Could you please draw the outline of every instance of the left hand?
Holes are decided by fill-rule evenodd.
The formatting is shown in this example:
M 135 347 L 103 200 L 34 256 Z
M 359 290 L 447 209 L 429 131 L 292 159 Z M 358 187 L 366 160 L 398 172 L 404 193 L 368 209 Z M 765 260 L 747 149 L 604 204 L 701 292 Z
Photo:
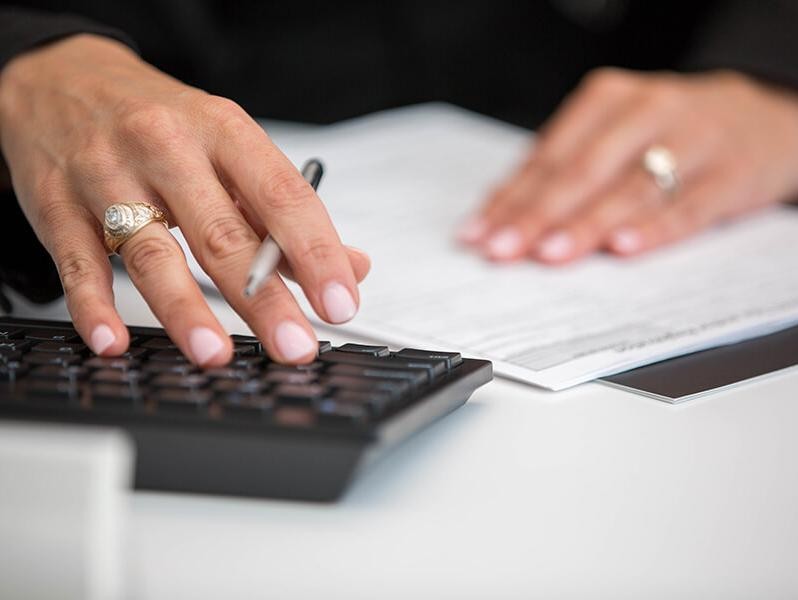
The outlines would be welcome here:
M 767 204 L 790 200 L 798 193 L 798 95 L 729 71 L 701 75 L 647 74 L 608 69 L 593 71 L 543 128 L 529 157 L 515 174 L 493 193 L 478 215 L 467 222 L 460 231 L 461 241 L 477 245 L 488 258 L 503 261 L 531 257 L 547 263 L 565 263 L 602 249 L 623 255 L 632 255 L 684 237 L 718 221 Z M 662 191 L 640 164 L 646 149 L 656 145 L 666 147 L 675 158 L 679 185 L 672 194 Z

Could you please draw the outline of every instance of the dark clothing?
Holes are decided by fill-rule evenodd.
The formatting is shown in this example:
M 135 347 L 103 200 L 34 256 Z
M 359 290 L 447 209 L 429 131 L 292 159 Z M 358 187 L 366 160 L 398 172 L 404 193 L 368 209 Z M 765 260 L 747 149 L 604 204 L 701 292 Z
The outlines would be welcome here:
M 136 48 L 145 60 L 189 83 L 235 100 L 254 116 L 326 123 L 381 109 L 430 100 L 447 101 L 528 127 L 538 126 L 586 71 L 603 64 L 638 69 L 684 69 L 733 68 L 798 88 L 798 2 L 791 0 L 682 0 L 654 3 L 643 0 L 427 0 L 299 2 L 196 0 L 67 0 L 59 3 L 37 0 L 10 7 L 0 4 L 0 66 L 23 50 L 82 31 L 111 36 Z M 19 265 L 11 265 L 4 252 L 0 256 L 0 279 L 32 292 L 20 279 Z M 14 204 L 10 198 L 1 200 L 3 219 Z M 36 273 L 29 283 L 40 286 L 43 279 Z

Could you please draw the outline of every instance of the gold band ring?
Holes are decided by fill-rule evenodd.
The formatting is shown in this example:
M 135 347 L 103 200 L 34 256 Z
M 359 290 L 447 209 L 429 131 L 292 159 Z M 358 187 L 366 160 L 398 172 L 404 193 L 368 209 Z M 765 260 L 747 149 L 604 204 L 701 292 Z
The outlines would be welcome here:
M 159 208 L 147 203 L 136 202 L 134 203 L 116 203 L 107 208 L 104 215 L 103 227 L 105 244 L 111 253 L 117 253 L 120 247 L 141 229 L 152 222 L 161 222 L 168 228 L 168 224 L 165 213 Z

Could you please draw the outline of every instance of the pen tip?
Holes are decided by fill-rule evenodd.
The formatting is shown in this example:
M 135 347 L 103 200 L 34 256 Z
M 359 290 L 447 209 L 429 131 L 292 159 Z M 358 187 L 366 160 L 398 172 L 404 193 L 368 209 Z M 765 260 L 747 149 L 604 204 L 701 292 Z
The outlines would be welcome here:
M 253 278 L 249 277 L 246 284 L 244 289 L 243 290 L 243 296 L 248 298 L 252 296 L 254 292 L 253 285 Z

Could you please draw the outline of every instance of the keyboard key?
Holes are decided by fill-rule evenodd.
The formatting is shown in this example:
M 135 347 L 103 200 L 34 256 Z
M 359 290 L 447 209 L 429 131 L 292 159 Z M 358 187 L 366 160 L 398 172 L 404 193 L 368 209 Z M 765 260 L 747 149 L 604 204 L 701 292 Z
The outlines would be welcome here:
M 28 372 L 30 367 L 26 364 L 19 361 L 12 361 L 14 360 L 6 362 L 0 362 L 0 381 L 13 383 Z
M 426 360 L 422 361 L 405 359 L 392 357 L 384 357 L 380 358 L 363 354 L 358 354 L 333 351 L 320 357 L 320 361 L 329 362 L 351 364 L 378 368 L 383 369 L 399 369 L 403 370 L 412 369 L 422 369 L 428 372 L 431 379 L 443 374 L 446 372 L 446 364 L 444 360 Z
M 317 373 L 321 371 L 325 368 L 326 364 L 319 361 L 312 362 L 314 363 L 295 365 L 285 365 L 277 363 L 269 363 L 266 367 L 266 372 L 313 372 Z
M 158 350 L 152 353 L 149 357 L 151 361 L 175 363 L 187 363 L 190 361 L 178 349 L 164 349 L 162 350 Z
M 340 352 L 363 354 L 379 357 L 386 357 L 390 355 L 389 347 L 383 346 L 366 345 L 351 343 L 347 343 L 335 349 Z
M 319 403 L 317 407 L 317 411 L 321 422 L 325 423 L 342 424 L 352 425 L 365 423 L 368 419 L 369 415 L 368 409 L 362 404 L 342 402 L 330 398 L 326 398 Z
M 79 341 L 79 336 L 75 330 L 64 328 L 51 328 L 46 329 L 31 329 L 26 331 L 25 335 L 26 339 L 44 341 L 55 341 L 66 342 Z
M 75 354 L 79 355 L 87 353 L 88 349 L 86 345 L 79 343 L 72 343 L 56 341 L 48 341 L 35 344 L 30 350 L 34 352 L 48 352 L 68 354 Z
M 407 348 L 395 353 L 394 356 L 405 359 L 420 361 L 437 361 L 441 360 L 445 361 L 447 369 L 450 370 L 463 362 L 460 353 L 450 352 L 446 352 L 430 351 L 411 348 Z
M 122 358 L 133 359 L 143 359 L 147 355 L 149 351 L 142 347 L 129 347 L 127 351 L 119 356 Z
M 238 369 L 226 367 L 218 367 L 203 371 L 205 375 L 213 379 L 247 380 L 255 377 L 258 371 L 251 369 Z
M 261 367 L 266 362 L 266 358 L 262 356 L 242 356 L 240 357 L 236 357 L 226 366 L 236 369 L 255 369 Z
M 234 379 L 222 379 L 216 381 L 212 384 L 211 388 L 218 397 L 236 397 L 251 396 L 260 394 L 267 390 L 269 386 L 258 380 L 253 380 L 245 381 Z
M 254 396 L 229 398 L 222 401 L 221 405 L 224 415 L 229 417 L 256 420 L 260 420 L 269 417 L 274 409 L 275 403 L 273 396 L 263 395 L 256 395 Z
M 88 370 L 84 367 L 79 365 L 66 366 L 54 365 L 44 365 L 33 368 L 30 372 L 30 378 L 67 380 L 81 380 L 86 378 L 88 374 Z
M 233 349 L 233 355 L 236 357 L 257 354 L 256 347 L 250 344 L 234 344 Z
M 155 392 L 155 397 L 157 404 L 157 412 L 162 413 L 189 414 L 204 412 L 213 396 L 209 390 L 164 388 Z
M 318 378 L 317 374 L 312 371 L 278 370 L 268 370 L 260 380 L 270 383 L 305 384 L 315 383 Z
M 326 375 L 320 379 L 320 383 L 334 389 L 341 390 L 348 390 L 360 392 L 367 391 L 372 391 L 388 394 L 393 401 L 399 401 L 412 391 L 412 385 L 407 381 L 395 379 L 384 379 L 366 378 L 343 375 Z
M 29 379 L 26 380 L 25 395 L 29 398 L 39 400 L 56 400 L 60 404 L 70 401 L 77 401 L 79 397 L 80 388 L 76 382 L 67 380 L 37 379 Z
M 378 417 L 382 415 L 392 406 L 393 402 L 392 395 L 386 392 L 370 391 L 341 390 L 330 397 L 338 403 L 349 404 L 354 404 L 366 409 L 371 416 Z
M 169 337 L 155 337 L 137 344 L 140 348 L 155 350 L 174 349 L 178 349 Z
M 286 405 L 305 406 L 311 406 L 316 400 L 321 398 L 326 391 L 326 388 L 320 385 L 312 384 L 303 385 L 293 384 L 280 384 L 272 392 L 280 404 Z
M 408 382 L 415 389 L 427 384 L 429 380 L 429 376 L 427 371 L 423 369 L 381 369 L 368 367 L 352 364 L 334 364 L 328 369 L 326 373 L 332 375 L 346 375 L 359 378 L 394 379 Z
M 148 375 L 142 371 L 132 370 L 110 369 L 101 369 L 92 373 L 90 380 L 94 382 L 113 383 L 127 385 L 143 382 Z
M 0 338 L 0 352 L 12 351 L 25 352 L 32 348 L 33 342 L 29 340 L 21 340 L 17 339 L 11 340 L 10 339 Z
M 189 374 L 199 372 L 199 369 L 191 363 L 150 362 L 145 362 L 142 367 L 143 371 L 151 375 L 162 373 Z
M 297 406 L 281 406 L 274 411 L 273 422 L 281 426 L 292 427 L 310 427 L 316 424 L 317 420 L 317 415 L 316 411 L 310 408 Z
M 165 373 L 156 376 L 150 382 L 151 386 L 157 388 L 177 388 L 196 389 L 204 387 L 208 384 L 210 380 L 206 375 L 199 373 L 186 375 L 171 373 Z
M 19 361 L 23 358 L 23 352 L 10 350 L 4 348 L 0 348 L 0 362 Z
M 143 401 L 143 391 L 139 386 L 122 383 L 100 382 L 92 384 L 91 389 L 92 401 L 94 405 L 99 407 L 120 408 L 130 408 Z
M 4 326 L 0 326 L 0 339 L 10 340 L 19 338 L 24 337 L 24 330 L 20 328 Z
M 68 366 L 66 365 L 76 364 L 81 362 L 81 357 L 76 355 L 48 352 L 30 352 L 23 357 L 23 361 L 31 365 L 46 365 L 50 364 Z
M 137 360 L 120 357 L 102 357 L 96 356 L 91 358 L 90 358 L 83 363 L 87 368 L 94 369 L 108 369 L 131 370 L 136 370 L 139 368 L 141 363 Z
M 264 351 L 258 338 L 254 336 L 251 336 L 234 334 L 230 337 L 235 345 L 242 344 L 249 345 L 253 347 L 255 353 L 260 354 Z

